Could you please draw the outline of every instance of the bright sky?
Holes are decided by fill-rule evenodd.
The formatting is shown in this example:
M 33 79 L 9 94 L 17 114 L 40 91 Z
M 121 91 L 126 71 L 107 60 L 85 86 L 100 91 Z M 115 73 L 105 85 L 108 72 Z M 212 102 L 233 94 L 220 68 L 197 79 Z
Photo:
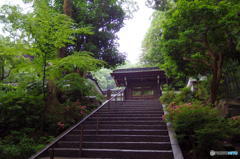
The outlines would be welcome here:
M 24 6 L 24 8 L 23 12 L 26 12 L 31 11 L 31 5 L 27 5 L 22 2 L 22 0 L 13 0 L 15 1 L 11 0 L 0 0 L 0 6 L 5 5 L 3 4 L 14 5 Z M 0 34 L 4 35 L 5 34 L 1 32 L 2 30 L 1 29 L 3 26 L 4 25 L 0 24 Z
M 151 16 L 153 12 L 153 9 L 151 9 L 144 5 L 146 0 L 135 0 L 138 2 L 139 8 L 138 12 L 134 13 L 134 18 L 127 21 L 125 21 L 125 25 L 120 31 L 118 34 L 119 38 L 119 43 L 120 45 L 119 50 L 126 53 L 127 55 L 127 60 L 128 60 L 132 63 L 137 63 L 142 52 L 142 42 L 147 31 L 150 26 L 151 22 Z
M 119 40 L 119 45 L 120 43 L 119 49 L 121 52 L 125 52 L 127 56 L 127 60 L 131 62 L 132 63 L 137 63 L 139 60 L 139 56 L 141 55 L 142 51 L 141 47 L 142 43 L 142 42 L 147 31 L 150 26 L 151 22 L 151 16 L 153 12 L 153 10 L 144 5 L 146 0 L 135 0 L 137 1 L 139 6 L 139 10 L 135 13 L 133 18 L 129 20 L 125 21 L 125 25 L 120 31 L 118 34 Z M 19 4 L 17 5 L 23 6 L 24 5 L 21 0 L 0 0 L 0 6 L 4 4 Z M 30 9 L 28 8 L 27 8 L 25 9 Z
M 32 6 L 29 6 L 23 3 L 22 0 L 0 0 L 0 6 L 4 5 L 2 4 L 16 5 L 24 6 L 24 11 L 31 9 L 30 7 Z

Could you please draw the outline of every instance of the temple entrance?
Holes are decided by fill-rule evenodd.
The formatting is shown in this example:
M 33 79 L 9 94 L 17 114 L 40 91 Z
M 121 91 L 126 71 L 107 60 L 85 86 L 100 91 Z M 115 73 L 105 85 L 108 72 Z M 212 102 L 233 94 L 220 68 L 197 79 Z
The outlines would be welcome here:
M 154 92 L 153 88 L 149 87 L 133 87 L 132 90 L 131 98 L 154 98 Z
M 156 99 L 160 97 L 162 93 L 161 89 L 161 85 L 165 83 L 166 83 L 166 77 L 164 71 L 163 71 L 156 67 L 150 67 L 148 68 L 139 68 L 125 69 L 121 69 L 115 70 L 112 74 L 117 86 L 120 87 L 126 87 L 124 94 L 124 98 L 127 99 Z

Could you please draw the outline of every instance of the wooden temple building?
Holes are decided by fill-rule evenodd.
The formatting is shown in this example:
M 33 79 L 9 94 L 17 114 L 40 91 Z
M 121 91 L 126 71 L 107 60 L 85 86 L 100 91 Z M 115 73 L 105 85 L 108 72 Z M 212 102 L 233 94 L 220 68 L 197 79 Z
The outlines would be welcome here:
M 124 98 L 126 100 L 147 99 L 158 99 L 161 95 L 162 94 L 161 85 L 166 83 L 167 81 L 167 77 L 165 76 L 165 72 L 161 70 L 157 67 L 150 67 L 146 68 L 140 68 L 120 69 L 114 70 L 112 74 L 111 74 L 114 79 L 116 83 L 117 87 L 125 87 Z

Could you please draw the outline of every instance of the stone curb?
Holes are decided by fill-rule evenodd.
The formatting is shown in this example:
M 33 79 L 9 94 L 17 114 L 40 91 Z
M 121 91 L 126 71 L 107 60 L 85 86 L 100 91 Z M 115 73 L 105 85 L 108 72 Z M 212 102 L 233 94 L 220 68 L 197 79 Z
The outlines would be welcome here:
M 169 122 L 165 123 L 167 124 L 167 127 L 169 134 L 171 145 L 174 157 L 174 159 L 184 159 L 182 152 L 177 140 L 175 131 L 174 130 L 171 123 Z M 164 112 L 164 114 L 168 114 L 168 112 L 166 110 L 166 105 L 162 104 Z

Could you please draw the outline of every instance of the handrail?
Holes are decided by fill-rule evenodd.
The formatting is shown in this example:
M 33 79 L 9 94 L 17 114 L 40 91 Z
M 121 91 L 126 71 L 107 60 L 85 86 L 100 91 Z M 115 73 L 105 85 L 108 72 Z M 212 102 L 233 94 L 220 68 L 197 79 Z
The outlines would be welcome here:
M 120 91 L 108 100 L 107 100 L 100 106 L 91 113 L 85 117 L 79 122 L 72 127 L 71 127 L 65 131 L 53 141 L 47 145 L 47 146 L 37 153 L 29 158 L 30 159 L 35 159 L 45 152 L 46 151 L 47 151 L 58 142 L 65 136 L 69 134 L 69 133 L 75 129 L 80 125 L 83 123 L 90 117 L 97 112 L 104 106 L 108 103 L 112 101 L 115 97 L 116 99 L 118 95 L 124 92 L 125 89 L 123 89 Z

